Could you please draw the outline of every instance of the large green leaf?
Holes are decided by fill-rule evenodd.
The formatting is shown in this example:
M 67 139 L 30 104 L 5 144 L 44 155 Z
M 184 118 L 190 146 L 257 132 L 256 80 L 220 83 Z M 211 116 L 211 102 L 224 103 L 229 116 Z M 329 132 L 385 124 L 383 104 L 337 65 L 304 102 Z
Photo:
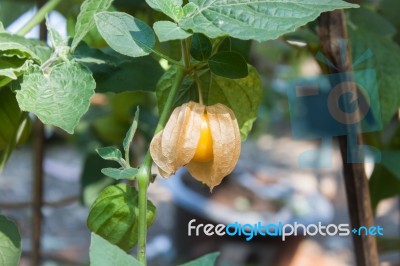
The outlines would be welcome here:
M 22 113 L 15 98 L 15 94 L 10 90 L 6 88 L 0 91 L 0 150 L 4 149 L 11 141 L 15 136 L 17 130 L 20 125 Z M 29 130 L 30 128 L 28 119 L 28 124 L 25 128 L 20 141 L 21 142 L 25 141 L 29 135 Z
M 168 21 L 157 21 L 153 26 L 155 32 L 160 42 L 164 42 L 172 40 L 178 40 L 185 39 L 191 36 L 192 34 L 180 28 L 176 23 Z
M 13 80 L 17 80 L 19 76 L 28 70 L 32 62 L 31 60 L 27 60 L 21 59 L 17 57 L 6 57 L 0 56 L 0 87 L 2 87 L 6 85 Z
M 206 74 L 201 77 L 203 92 L 207 104 L 210 105 L 218 103 L 224 104 L 233 110 L 237 119 L 239 126 L 242 140 L 246 139 L 247 136 L 250 131 L 257 116 L 257 111 L 262 99 L 262 84 L 259 76 L 254 67 L 249 66 L 249 74 L 246 78 L 238 79 L 230 79 L 214 75 L 215 74 Z
M 133 57 L 138 57 L 148 55 L 152 50 L 155 44 L 155 37 L 151 28 L 144 22 L 122 12 L 100 12 L 95 15 L 95 19 L 98 30 L 110 47 L 116 51 L 122 54 Z
M 21 36 L 11 34 L 3 31 L 0 35 L 0 55 L 9 57 L 16 56 L 20 58 L 28 59 L 32 59 L 39 63 L 41 63 L 48 59 L 50 55 L 51 51 L 46 45 L 46 44 L 40 41 L 31 39 L 27 39 Z
M 180 20 L 179 25 L 184 29 L 202 33 L 212 38 L 229 35 L 239 39 L 254 39 L 258 41 L 264 41 L 276 38 L 286 33 L 294 31 L 297 28 L 307 23 L 316 19 L 320 13 L 342 8 L 348 8 L 357 7 L 357 5 L 350 4 L 340 0 L 321 0 L 317 1 L 313 0 L 284 0 L 279 1 L 271 0 L 235 0 L 231 1 L 221 0 L 191 0 L 189 4 L 197 6 L 196 10 L 186 15 Z
M 118 266 L 142 266 L 142 264 L 137 261 L 133 256 L 129 255 L 124 251 L 118 247 L 112 244 L 103 238 L 96 234 L 92 233 L 91 235 L 90 256 L 90 266 L 112 266 L 110 265 Z
M 83 4 L 81 5 L 81 9 L 77 19 L 77 22 L 75 26 L 75 35 L 71 45 L 71 50 L 74 51 L 78 44 L 93 27 L 95 24 L 94 19 L 94 15 L 99 12 L 107 10 L 112 4 L 113 0 L 85 0 Z
M 88 226 L 91 231 L 105 238 L 111 243 L 118 245 L 122 249 L 127 250 L 131 249 L 136 243 L 138 239 L 138 194 L 134 187 L 121 183 L 120 184 L 108 187 L 104 189 L 92 206 L 87 221 Z M 148 200 L 147 221 L 148 228 L 154 221 L 156 209 L 152 203 Z
M 181 265 L 179 266 L 210 266 L 215 265 L 216 260 L 219 255 L 219 252 L 215 252 L 213 253 L 207 254 L 197 259 Z
M 382 0 L 380 1 L 379 2 L 380 6 L 380 10 L 379 10 L 382 15 L 391 22 L 391 24 L 395 26 L 397 30 L 397 33 L 394 38 L 397 43 L 400 44 L 400 18 L 398 10 L 400 9 L 400 1 L 396 0 Z M 383 32 L 384 31 L 386 30 L 382 28 Z
M 21 240 L 19 232 L 17 227 L 14 222 L 10 221 L 4 216 L 0 214 L 0 264 L 6 266 L 15 266 L 19 265 L 19 262 L 21 254 Z
M 21 90 L 17 90 L 17 100 L 22 110 L 34 113 L 43 123 L 59 127 L 72 134 L 80 119 L 88 110 L 90 103 L 90 99 L 94 94 L 94 90 L 96 85 L 91 73 L 83 66 L 75 62 L 64 62 L 51 68 L 49 73 L 44 73 L 40 67 L 36 66 L 23 76 L 23 81 L 21 85 Z
M 153 57 L 149 56 L 134 58 L 121 55 L 111 50 L 105 52 L 102 50 L 88 47 L 85 43 L 82 42 L 75 51 L 74 55 L 75 59 L 82 63 L 90 69 L 96 82 L 96 92 L 111 92 L 118 93 L 128 91 L 155 91 L 157 82 L 163 73 L 163 70 L 158 62 Z M 153 78 L 147 78 L 151 76 Z
M 350 19 L 351 23 L 358 25 L 362 25 L 362 27 L 378 34 L 385 36 L 391 37 L 396 34 L 397 30 L 386 18 L 371 10 L 366 8 L 361 7 L 361 8 L 351 10 L 350 15 Z
M 129 91 L 137 91 L 154 92 L 157 82 L 163 71 L 158 62 L 156 62 L 152 57 L 145 57 L 141 58 L 133 58 L 133 60 L 128 62 L 122 63 L 116 66 L 108 65 L 103 65 L 102 69 L 98 66 L 99 71 L 94 72 L 94 77 L 98 86 L 96 89 L 97 92 L 112 92 L 117 93 Z M 104 72 L 105 69 L 109 69 L 109 72 Z
M 44 43 L 37 40 L 26 39 L 20 36 L 11 34 L 6 32 L 0 32 L 0 87 L 4 86 L 13 80 L 17 80 L 18 76 L 27 71 L 29 65 L 33 60 L 39 63 L 44 62 L 50 55 L 50 50 Z
M 182 0 L 146 0 L 147 4 L 154 9 L 158 11 L 162 12 L 171 18 L 175 21 L 179 21 L 180 17 L 181 19 L 183 15 L 183 10 L 182 6 L 183 2 Z
M 373 172 L 369 181 L 369 187 L 371 195 L 372 207 L 375 209 L 380 201 L 383 199 L 392 197 L 400 194 L 400 176 L 398 176 L 382 164 L 377 164 L 375 167 Z
M 203 61 L 208 59 L 211 55 L 212 51 L 212 46 L 211 42 L 208 37 L 202 34 L 196 34 L 195 33 L 192 39 L 192 43 L 190 49 L 190 53 L 193 58 L 199 61 Z
M 4 25 L 6 27 L 10 25 L 12 23 L 18 18 L 35 5 L 35 2 L 29 1 L 4 0 L 1 1 L 0 16 L 0 20 Z
M 208 64 L 212 73 L 216 75 L 228 78 L 234 79 L 245 78 L 248 74 L 248 68 L 246 60 L 238 53 L 234 52 L 227 51 L 223 51 L 214 55 L 208 60 Z
M 366 29 L 365 30 L 361 25 L 355 30 L 349 27 L 350 37 L 353 53 L 354 60 L 360 58 L 369 48 L 372 52 L 374 56 L 366 60 L 361 64 L 356 67 L 361 71 L 358 74 L 357 78 L 368 79 L 368 76 L 362 76 L 362 74 L 369 75 L 368 72 L 362 72 L 363 69 L 372 69 L 376 71 L 377 75 L 381 114 L 383 125 L 386 125 L 400 106 L 400 91 L 399 87 L 400 81 L 400 46 L 395 43 L 388 38 L 384 38 L 380 35 Z

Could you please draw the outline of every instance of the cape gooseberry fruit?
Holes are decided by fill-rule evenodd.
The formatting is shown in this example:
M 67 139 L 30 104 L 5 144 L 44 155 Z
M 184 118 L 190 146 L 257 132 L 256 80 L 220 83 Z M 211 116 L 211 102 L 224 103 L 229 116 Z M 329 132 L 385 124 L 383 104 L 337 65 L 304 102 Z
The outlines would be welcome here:
M 159 169 L 161 176 L 168 177 L 174 174 L 180 166 L 185 166 L 193 177 L 209 186 L 211 189 L 221 183 L 223 178 L 232 172 L 239 158 L 241 147 L 241 141 L 238 123 L 232 110 L 223 104 L 217 104 L 210 106 L 205 106 L 191 101 L 176 108 L 172 113 L 164 129 L 154 136 L 150 146 L 150 151 L 153 159 Z

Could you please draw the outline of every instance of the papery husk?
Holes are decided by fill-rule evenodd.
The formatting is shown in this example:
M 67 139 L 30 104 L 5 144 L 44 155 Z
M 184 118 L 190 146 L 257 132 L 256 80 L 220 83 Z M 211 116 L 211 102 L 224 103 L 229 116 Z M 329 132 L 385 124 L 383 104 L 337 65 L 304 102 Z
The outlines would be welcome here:
M 218 104 L 206 107 L 207 114 L 213 142 L 213 161 L 205 163 L 195 162 L 190 162 L 186 167 L 192 176 L 196 179 L 208 185 L 211 190 L 216 186 L 220 184 L 224 177 L 232 172 L 238 160 L 241 149 L 241 142 L 240 133 L 237 121 L 232 110 L 222 104 Z
M 201 121 L 201 117 L 206 107 L 194 102 L 189 102 L 175 109 L 171 115 L 164 129 L 155 136 L 152 141 L 150 147 L 150 152 L 154 161 L 160 169 L 160 174 L 164 177 L 168 177 L 175 173 L 178 168 L 188 163 L 194 156 L 200 137 Z
M 152 141 L 150 147 L 151 154 L 154 161 L 158 166 L 161 176 L 168 177 L 175 173 L 179 167 L 186 165 L 188 170 L 194 178 L 208 185 L 211 190 L 220 183 L 225 176 L 232 172 L 239 158 L 241 147 L 241 142 L 240 133 L 237 121 L 232 110 L 222 104 L 218 104 L 211 106 L 206 106 L 193 102 L 189 102 L 175 109 L 171 115 L 164 129 L 155 136 Z M 200 137 L 201 129 L 201 116 L 206 112 L 213 142 L 213 159 L 208 162 L 193 162 L 192 159 L 196 151 Z

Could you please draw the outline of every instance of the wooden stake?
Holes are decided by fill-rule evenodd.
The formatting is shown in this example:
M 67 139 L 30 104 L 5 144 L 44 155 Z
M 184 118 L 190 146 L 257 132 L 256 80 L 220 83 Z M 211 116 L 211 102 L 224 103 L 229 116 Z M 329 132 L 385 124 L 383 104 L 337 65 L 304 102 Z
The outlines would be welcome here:
M 32 199 L 33 203 L 32 208 L 32 218 L 31 255 L 31 266 L 39 266 L 41 262 L 41 246 L 42 224 L 42 216 L 44 176 L 43 170 L 44 154 L 44 125 L 40 120 L 36 118 L 34 125 L 33 132 L 34 141 L 33 146 L 34 146 L 33 167 L 34 173 L 33 188 Z M 40 39 L 46 42 L 47 36 L 47 31 L 46 26 L 44 21 L 40 25 Z M 39 10 L 46 2 L 46 0 L 37 0 Z
M 362 226 L 368 227 L 374 225 L 374 222 L 370 198 L 368 182 L 365 172 L 364 164 L 360 163 L 348 163 L 348 145 L 353 145 L 348 143 L 347 136 L 340 136 L 339 142 L 343 163 L 343 168 L 348 206 L 352 229 Z M 325 56 L 339 68 L 335 70 L 330 68 L 330 73 L 351 73 L 352 69 L 351 47 L 349 43 L 346 52 L 346 58 L 345 62 L 341 62 L 341 50 L 339 41 L 344 40 L 348 40 L 348 34 L 343 10 L 338 10 L 322 14 L 319 21 L 320 26 L 319 31 L 322 49 Z M 357 265 L 362 266 L 378 266 L 378 257 L 376 241 L 375 237 L 362 235 L 360 236 L 353 234 L 353 240 Z M 360 134 L 360 125 L 348 125 L 348 135 L 353 134 L 357 139 L 359 145 L 363 144 L 362 136 Z M 348 82 L 342 89 L 352 89 L 356 92 L 356 87 L 355 83 Z M 351 78 L 351 74 L 347 76 Z

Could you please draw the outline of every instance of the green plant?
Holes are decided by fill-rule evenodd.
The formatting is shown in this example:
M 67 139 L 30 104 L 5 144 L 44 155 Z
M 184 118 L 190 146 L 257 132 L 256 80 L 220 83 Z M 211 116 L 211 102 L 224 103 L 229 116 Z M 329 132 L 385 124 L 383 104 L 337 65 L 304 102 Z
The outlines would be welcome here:
M 48 12 L 60 4 L 61 0 L 50 0 L 17 35 L 13 35 L 0 28 L 0 54 L 2 58 L 0 73 L 0 93 L 15 92 L 16 104 L 10 108 L 17 108 L 18 117 L 12 115 L 6 119 L 14 121 L 0 144 L 4 146 L 0 164 L 0 172 L 16 144 L 20 142 L 28 125 L 27 112 L 33 113 L 45 124 L 58 127 L 72 134 L 90 105 L 90 100 L 96 91 L 120 93 L 134 87 L 133 91 L 156 91 L 159 119 L 153 136 L 163 130 L 174 108 L 192 100 L 207 105 L 222 103 L 230 108 L 237 118 L 241 139 L 245 140 L 256 118 L 261 99 L 261 81 L 257 72 L 240 53 L 231 49 L 230 38 L 246 40 L 266 41 L 277 38 L 315 19 L 323 12 L 357 6 L 338 0 L 306 1 L 300 6 L 297 0 L 276 1 L 243 0 L 231 1 L 193 0 L 185 3 L 181 0 L 146 0 L 147 4 L 164 18 L 155 22 L 152 28 L 143 21 L 126 13 L 114 11 L 111 0 L 87 0 L 83 2 L 77 19 L 72 40 L 62 38 L 55 29 L 47 28 L 52 44 L 51 48 L 42 42 L 21 37 L 43 20 Z M 123 142 L 123 152 L 115 147 L 98 148 L 97 152 L 103 159 L 117 162 L 119 166 L 101 169 L 103 174 L 117 180 L 137 181 L 137 187 L 120 183 L 106 188 L 93 204 L 88 219 L 88 227 L 93 232 L 90 257 L 93 265 L 146 265 L 146 237 L 147 229 L 155 219 L 156 209 L 147 196 L 147 189 L 155 177 L 151 171 L 152 158 L 148 150 L 142 163 L 131 166 L 131 143 L 139 123 L 139 109 Z M 146 79 L 159 78 L 156 88 L 153 83 L 146 82 L 140 76 L 136 85 L 113 84 L 112 75 L 126 76 L 129 71 L 142 71 Z M 81 41 L 95 28 L 114 52 L 92 48 Z M 213 254 L 186 265 L 212 265 L 217 255 Z M 177 60 L 174 52 L 167 54 L 159 48 L 166 43 L 179 48 L 181 56 Z M 137 260 L 125 254 L 137 243 L 138 247 Z M 166 66 L 166 71 L 161 76 L 155 57 Z M 13 104 L 2 96 L 0 105 Z M 113 257 L 104 257 L 111 252 Z M 105 213 L 104 209 L 113 210 Z

